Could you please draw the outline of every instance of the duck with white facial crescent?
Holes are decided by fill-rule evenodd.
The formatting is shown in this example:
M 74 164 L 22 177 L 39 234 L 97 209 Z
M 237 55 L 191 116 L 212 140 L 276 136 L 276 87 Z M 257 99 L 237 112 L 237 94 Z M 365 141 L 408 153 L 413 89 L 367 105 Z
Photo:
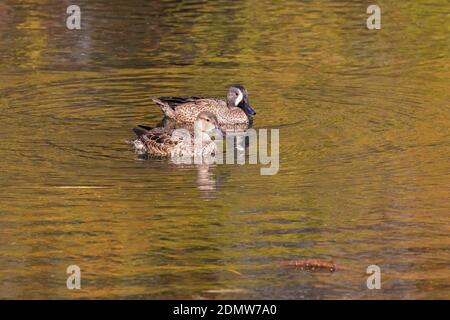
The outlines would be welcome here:
M 252 121 L 256 113 L 249 103 L 247 90 L 241 85 L 232 85 L 229 89 L 226 99 L 208 98 L 192 96 L 188 97 L 162 97 L 152 100 L 161 107 L 161 109 L 167 118 L 174 120 L 178 123 L 186 124 L 193 123 L 200 112 L 205 111 L 210 112 L 216 116 L 221 128 L 228 128 L 234 126 L 248 126 Z

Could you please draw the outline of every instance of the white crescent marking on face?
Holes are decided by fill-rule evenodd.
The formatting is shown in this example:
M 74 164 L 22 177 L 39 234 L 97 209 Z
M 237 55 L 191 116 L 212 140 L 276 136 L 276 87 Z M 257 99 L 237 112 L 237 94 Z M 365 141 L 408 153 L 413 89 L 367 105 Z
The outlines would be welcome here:
M 237 107 L 242 100 L 243 98 L 243 94 L 239 89 L 239 94 L 235 102 L 235 106 Z

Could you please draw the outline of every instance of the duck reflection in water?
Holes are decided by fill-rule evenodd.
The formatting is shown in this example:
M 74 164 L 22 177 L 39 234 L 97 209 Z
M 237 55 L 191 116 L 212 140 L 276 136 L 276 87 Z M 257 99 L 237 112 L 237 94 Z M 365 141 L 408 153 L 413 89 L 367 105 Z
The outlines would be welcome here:
M 140 159 L 157 158 L 169 160 L 169 164 L 165 168 L 175 168 L 180 169 L 195 166 L 197 170 L 197 186 L 202 197 L 209 198 L 213 197 L 217 188 L 217 182 L 215 179 L 215 175 L 210 172 L 210 166 L 217 163 L 217 158 L 221 149 L 217 147 L 216 138 L 222 139 L 223 133 L 219 127 L 216 116 L 209 112 L 202 112 L 198 115 L 192 131 L 185 129 L 172 129 L 164 127 L 148 128 L 150 127 L 139 126 L 133 129 L 137 137 L 128 143 L 133 145 L 136 153 Z

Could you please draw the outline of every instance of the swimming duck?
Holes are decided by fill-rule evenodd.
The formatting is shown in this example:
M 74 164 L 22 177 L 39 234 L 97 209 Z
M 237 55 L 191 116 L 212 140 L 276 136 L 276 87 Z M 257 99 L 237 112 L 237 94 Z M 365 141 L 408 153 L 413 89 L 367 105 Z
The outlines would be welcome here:
M 217 150 L 216 145 L 209 135 L 216 134 L 223 135 L 218 123 L 217 117 L 210 112 L 204 111 L 198 114 L 194 123 L 194 132 L 183 129 L 172 129 L 161 127 L 152 128 L 141 126 L 132 129 L 138 137 L 130 143 L 135 147 L 136 153 L 141 154 L 146 154 L 154 156 L 171 157 L 191 157 L 196 154 L 203 155 L 214 155 Z
M 194 122 L 198 114 L 203 111 L 208 111 L 214 114 L 217 118 L 220 127 L 227 128 L 234 126 L 248 126 L 256 113 L 249 103 L 246 89 L 241 85 L 232 85 L 229 89 L 226 100 L 213 98 L 195 97 L 162 97 L 152 100 L 159 105 L 167 118 L 174 120 L 178 123 L 188 124 Z

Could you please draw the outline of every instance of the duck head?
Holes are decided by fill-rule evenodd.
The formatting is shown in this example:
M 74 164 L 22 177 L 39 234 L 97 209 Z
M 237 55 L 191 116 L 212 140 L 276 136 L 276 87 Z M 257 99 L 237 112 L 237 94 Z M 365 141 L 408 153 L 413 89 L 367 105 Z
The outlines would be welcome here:
M 227 96 L 227 104 L 229 108 L 236 107 L 238 107 L 242 109 L 250 119 L 252 117 L 257 114 L 256 113 L 254 109 L 250 106 L 248 99 L 248 95 L 246 89 L 241 85 L 234 85 L 229 88 L 229 90 Z
M 217 133 L 221 135 L 223 135 L 224 134 L 222 130 L 219 125 L 217 117 L 212 113 L 207 111 L 203 111 L 198 114 L 196 120 L 194 124 L 195 128 L 195 130 L 209 134 L 213 133 Z

